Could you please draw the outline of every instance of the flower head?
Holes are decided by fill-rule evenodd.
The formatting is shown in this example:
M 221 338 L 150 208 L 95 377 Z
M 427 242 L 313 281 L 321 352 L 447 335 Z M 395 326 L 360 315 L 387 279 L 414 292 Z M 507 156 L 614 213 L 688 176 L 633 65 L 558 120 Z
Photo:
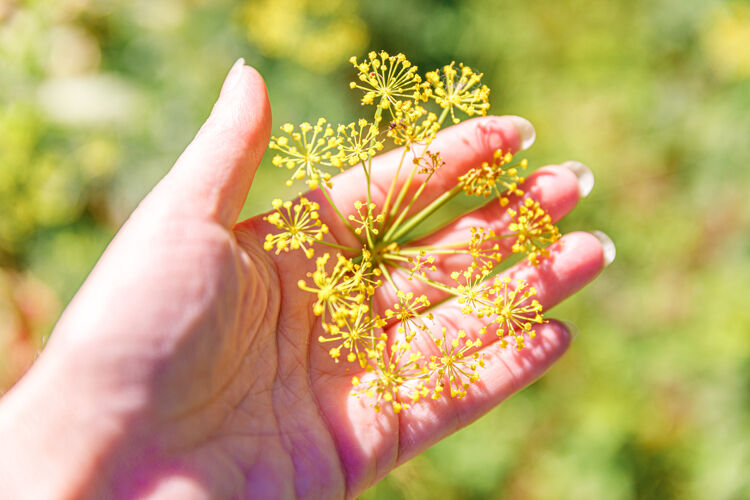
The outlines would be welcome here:
M 411 101 L 398 101 L 392 109 L 393 119 L 390 123 L 388 129 L 387 134 L 393 141 L 397 145 L 402 145 L 408 149 L 414 144 L 428 144 L 432 141 L 440 127 L 436 113 L 429 112 L 423 107 Z
M 413 161 L 417 167 L 417 173 L 421 174 L 432 175 L 441 167 L 445 164 L 445 162 L 439 153 L 434 153 L 426 149 L 421 156 L 415 157 Z
M 451 275 L 452 279 L 459 284 L 455 286 L 457 301 L 462 307 L 463 314 L 474 314 L 477 318 L 481 318 L 491 315 L 494 310 L 494 305 L 490 297 L 490 282 L 486 279 L 489 274 L 489 270 L 483 269 L 478 272 L 468 269 L 462 272 L 455 271 Z M 480 333 L 485 333 L 484 327 Z
M 399 412 L 410 407 L 410 401 L 415 402 L 429 393 L 423 382 L 428 375 L 428 371 L 421 353 L 412 351 L 407 344 L 397 341 L 387 350 L 385 341 L 380 341 L 368 356 L 369 362 L 366 370 L 374 375 L 362 380 L 358 377 L 352 378 L 352 383 L 355 388 L 352 392 L 353 395 L 364 394 L 375 400 L 374 407 L 376 411 L 380 411 L 384 402 L 391 405 L 395 413 Z
M 390 320 L 394 319 L 398 321 L 397 331 L 405 336 L 407 342 L 411 341 L 418 331 L 425 331 L 427 327 L 422 318 L 432 319 L 432 314 L 428 312 L 424 314 L 422 311 L 430 306 L 430 302 L 425 295 L 415 297 L 412 292 L 404 292 L 400 290 L 397 293 L 398 302 L 392 308 L 385 311 L 385 319 Z
M 373 235 L 378 235 L 379 231 L 378 224 L 382 222 L 384 218 L 384 214 L 375 214 L 377 206 L 373 203 L 364 203 L 360 201 L 356 201 L 353 206 L 357 212 L 357 216 L 353 215 L 349 215 L 348 219 L 355 224 L 354 231 L 359 236 L 363 231 L 371 233 Z
M 387 340 L 381 329 L 386 325 L 385 321 L 376 315 L 369 314 L 369 309 L 365 307 L 358 307 L 354 316 L 344 315 L 342 325 L 325 323 L 324 328 L 327 334 L 319 336 L 319 343 L 335 343 L 334 347 L 329 349 L 329 354 L 337 363 L 343 351 L 348 362 L 359 361 L 361 367 L 366 367 L 366 353 L 379 341 Z
M 468 252 L 472 259 L 471 269 L 490 270 L 494 268 L 502 259 L 502 255 L 499 250 L 499 245 L 496 241 L 496 237 L 494 231 L 481 227 L 471 227 L 471 236 L 468 248 Z
M 478 339 L 474 340 L 468 339 L 465 331 L 459 329 L 455 337 L 451 341 L 447 337 L 447 329 L 442 327 L 442 337 L 432 339 L 440 354 L 431 356 L 429 364 L 430 376 L 436 378 L 432 398 L 437 399 L 443 395 L 445 387 L 447 386 L 451 397 L 462 398 L 466 395 L 466 391 L 470 385 L 479 379 L 478 368 L 484 367 L 484 356 L 477 351 L 483 343 Z
M 311 246 L 314 242 L 321 240 L 324 234 L 328 233 L 328 227 L 320 221 L 318 212 L 319 205 L 301 196 L 295 205 L 290 201 L 283 202 L 279 199 L 273 200 L 274 212 L 263 218 L 282 232 L 265 236 L 264 249 L 269 250 L 275 249 L 277 255 L 282 251 L 286 251 L 299 249 L 303 250 L 307 257 L 311 258 L 314 252 Z
M 353 363 L 360 376 L 352 378 L 352 394 L 369 397 L 376 411 L 387 408 L 399 413 L 426 397 L 465 397 L 471 384 L 477 381 L 484 362 L 481 337 L 491 329 L 499 336 L 497 346 L 521 349 L 534 337 L 534 326 L 544 322 L 536 291 L 524 281 L 492 276 L 502 260 L 500 241 L 508 241 L 514 252 L 525 252 L 536 266 L 547 245 L 560 237 L 548 214 L 532 198 L 522 199 L 526 160 L 515 161 L 511 153 L 499 150 L 487 161 L 458 177 L 441 169 L 446 165 L 435 137 L 446 119 L 458 122 L 457 114 L 484 115 L 489 107 L 489 89 L 481 83 L 482 75 L 463 65 L 452 63 L 426 75 L 424 81 L 404 55 L 372 52 L 361 62 L 351 59 L 359 74 L 349 87 L 363 90 L 362 104 L 373 105 L 370 116 L 335 128 L 321 118 L 316 124 L 282 125 L 283 136 L 271 140 L 270 147 L 278 151 L 272 163 L 292 170 L 292 180 L 303 180 L 330 204 L 329 215 L 340 229 L 333 238 L 320 219 L 318 204 L 301 196 L 297 202 L 273 201 L 274 210 L 264 217 L 277 231 L 266 236 L 264 248 L 277 254 L 299 249 L 309 258 L 317 256 L 307 278 L 298 281 L 319 321 L 318 339 L 335 363 Z M 461 232 L 444 231 L 436 237 L 420 236 L 420 223 L 448 207 L 447 203 L 462 193 L 479 197 L 495 197 L 504 207 L 512 196 L 520 197 L 519 207 L 506 211 L 512 220 L 503 235 L 482 224 L 471 227 L 469 241 L 455 241 Z M 474 318 L 472 331 L 455 328 L 431 329 L 434 318 L 430 298 L 434 292 L 458 304 L 459 313 Z M 360 167 L 363 175 L 346 176 L 351 185 L 330 192 L 333 171 Z M 371 160 L 389 141 L 404 148 L 378 163 Z M 444 270 L 459 263 L 464 266 L 446 278 Z M 334 248 L 342 253 L 317 252 L 324 248 Z M 339 205 L 343 199 L 356 200 L 347 206 Z M 299 265 L 297 261 L 284 260 L 281 264 Z
M 528 161 L 524 159 L 514 165 L 507 167 L 513 159 L 513 154 L 508 152 L 504 153 L 499 149 L 494 152 L 492 162 L 483 162 L 481 166 L 470 169 L 467 173 L 459 177 L 459 181 L 467 194 L 486 197 L 493 195 L 499 196 L 501 205 L 505 205 L 509 202 L 505 195 L 509 193 L 520 196 L 524 193 L 518 186 L 524 182 L 524 178 L 519 175 L 519 171 L 528 167 Z
M 494 322 L 497 326 L 497 334 L 506 345 L 510 338 L 519 350 L 523 348 L 525 339 L 523 335 L 528 335 L 530 339 L 534 337 L 533 326 L 544 322 L 542 315 L 542 306 L 534 297 L 537 291 L 523 280 L 517 280 L 513 286 L 509 277 L 494 279 L 491 290 L 494 307 Z
M 343 162 L 341 155 L 337 148 L 342 140 L 335 136 L 335 131 L 322 117 L 315 125 L 305 122 L 299 126 L 299 131 L 295 131 L 294 126 L 288 123 L 280 127 L 287 136 L 273 137 L 269 145 L 269 149 L 275 149 L 281 152 L 273 157 L 272 162 L 275 166 L 284 167 L 293 171 L 292 177 L 287 181 L 287 185 L 291 185 L 294 180 L 305 180 L 311 190 L 319 186 L 320 182 L 329 183 L 331 174 L 321 168 L 325 166 L 341 169 Z
M 343 326 L 348 318 L 356 317 L 362 308 L 368 308 L 364 301 L 368 296 L 368 288 L 363 275 L 366 274 L 367 264 L 357 264 L 339 254 L 335 265 L 331 271 L 327 271 L 327 264 L 331 254 L 327 253 L 316 259 L 316 270 L 308 275 L 312 280 L 312 284 L 308 284 L 304 279 L 297 282 L 300 289 L 316 294 L 317 299 L 313 305 L 313 311 L 315 315 L 323 317 L 324 327 L 326 322 Z
M 415 274 L 426 277 L 427 271 L 437 271 L 437 268 L 435 264 L 435 256 L 427 254 L 425 250 L 420 250 L 416 256 L 408 256 L 407 260 L 411 265 L 408 279 L 412 280 Z
M 366 162 L 371 158 L 379 151 L 383 149 L 383 141 L 378 139 L 378 127 L 373 123 L 369 123 L 367 120 L 361 119 L 356 123 L 351 123 L 345 126 L 341 124 L 338 128 L 340 142 L 338 147 L 340 152 L 340 158 L 351 166 L 361 162 Z
M 538 265 L 540 255 L 544 256 L 549 255 L 545 245 L 553 243 L 561 237 L 558 229 L 552 222 L 550 215 L 541 207 L 539 203 L 531 198 L 526 198 L 518 210 L 508 209 L 508 213 L 513 220 L 508 226 L 511 233 L 517 238 L 512 248 L 514 253 L 527 253 L 531 264 Z
M 417 67 L 412 65 L 403 54 L 390 55 L 384 51 L 378 53 L 370 52 L 367 59 L 359 63 L 355 56 L 349 60 L 359 72 L 358 78 L 359 82 L 353 81 L 349 84 L 351 89 L 357 88 L 366 91 L 361 103 L 368 105 L 376 104 L 382 108 L 388 108 L 403 99 L 417 100 L 423 97 L 424 86 L 421 78 L 417 71 Z
M 426 78 L 431 85 L 431 96 L 439 106 L 450 112 L 454 124 L 460 121 L 455 115 L 455 109 L 461 110 L 469 116 L 478 115 L 484 116 L 489 108 L 488 100 L 490 91 L 487 86 L 480 84 L 483 75 L 475 72 L 470 68 L 460 63 L 457 71 L 453 62 L 439 70 L 427 73 Z

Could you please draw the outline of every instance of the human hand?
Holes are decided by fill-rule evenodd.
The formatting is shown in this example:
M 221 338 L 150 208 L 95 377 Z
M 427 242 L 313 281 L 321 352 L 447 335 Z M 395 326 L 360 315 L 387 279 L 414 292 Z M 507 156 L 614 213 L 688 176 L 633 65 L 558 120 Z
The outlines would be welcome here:
M 0 484 L 8 485 L 9 498 L 62 496 L 212 498 L 353 497 L 399 464 L 476 418 L 539 376 L 567 349 L 571 332 L 555 320 L 536 328 L 537 338 L 521 351 L 501 349 L 498 343 L 484 343 L 487 366 L 463 399 L 423 400 L 397 415 L 389 407 L 375 413 L 366 398 L 351 395 L 352 364 L 335 363 L 317 339 L 322 330 L 310 308 L 314 297 L 298 288 L 297 282 L 315 264 L 300 253 L 273 254 L 262 249 L 264 237 L 272 228 L 259 216 L 235 224 L 269 139 L 270 109 L 261 77 L 241 62 L 232 69 L 209 119 L 170 172 L 145 199 L 122 228 L 60 320 L 45 351 L 26 377 L 0 402 Z M 499 149 L 517 150 L 534 139 L 532 127 L 516 117 L 477 118 L 442 131 L 434 143 L 446 162 L 420 200 L 434 199 L 449 182 Z M 550 247 L 550 256 L 539 266 L 517 263 L 506 274 L 525 279 L 538 290 L 538 299 L 547 310 L 594 278 L 612 257 L 595 236 L 574 232 Z M 523 187 L 557 220 L 571 210 L 581 196 L 578 178 L 570 168 L 550 165 L 530 176 Z M 479 224 L 496 229 L 509 222 L 495 203 L 468 214 L 430 237 L 430 241 L 449 241 Z M 350 170 L 336 178 L 329 194 L 340 208 L 365 198 L 358 171 Z M 435 328 L 451 326 L 475 335 L 479 327 L 450 300 L 434 308 Z M 349 235 L 318 190 L 306 196 L 321 203 L 321 216 L 334 240 L 343 243 Z M 374 164 L 373 186 L 391 184 L 398 151 L 380 155 Z M 462 263 L 444 258 L 437 272 L 448 274 Z M 417 293 L 428 292 L 395 273 L 394 277 Z M 386 296 L 375 307 L 387 308 Z

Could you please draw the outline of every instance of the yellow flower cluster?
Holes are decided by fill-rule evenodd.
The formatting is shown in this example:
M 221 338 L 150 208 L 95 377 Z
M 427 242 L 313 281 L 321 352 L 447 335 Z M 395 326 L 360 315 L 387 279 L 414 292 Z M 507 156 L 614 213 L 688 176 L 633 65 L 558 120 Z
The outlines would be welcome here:
M 560 233 L 557 227 L 552 223 L 550 215 L 541 207 L 539 203 L 531 198 L 526 198 L 518 210 L 508 209 L 508 213 L 514 220 L 509 226 L 512 235 L 517 238 L 512 250 L 517 253 L 526 253 L 533 264 L 537 265 L 539 261 L 539 256 L 547 256 L 546 245 L 556 241 L 560 238 Z
M 378 127 L 364 119 L 360 119 L 356 125 L 352 123 L 346 126 L 339 126 L 338 130 L 341 141 L 339 149 L 341 155 L 346 163 L 350 166 L 355 165 L 362 161 L 367 161 L 383 148 L 383 140 L 378 138 L 379 134 Z
M 367 59 L 361 62 L 357 61 L 356 57 L 352 57 L 350 61 L 358 71 L 358 82 L 352 81 L 349 87 L 353 89 L 358 88 L 366 91 L 361 103 L 368 105 L 375 104 L 382 108 L 388 108 L 393 105 L 404 100 L 424 100 L 426 96 L 425 91 L 426 87 L 422 82 L 422 78 L 417 72 L 417 67 L 412 65 L 403 54 L 391 55 L 383 51 L 379 53 L 370 52 Z
M 512 162 L 514 157 L 511 153 L 498 150 L 494 153 L 492 162 L 483 162 L 480 167 L 475 167 L 459 178 L 463 185 L 464 190 L 467 194 L 486 197 L 497 196 L 503 206 L 508 203 L 508 198 L 503 193 L 521 196 L 525 193 L 518 187 L 525 179 L 519 175 L 519 171 L 527 169 L 528 163 L 526 159 L 506 168 Z
M 294 206 L 291 201 L 273 200 L 272 204 L 275 211 L 263 218 L 282 232 L 266 235 L 264 249 L 269 251 L 275 248 L 277 255 L 282 251 L 301 249 L 309 257 L 313 256 L 314 252 L 311 246 L 314 242 L 319 241 L 328 231 L 328 227 L 319 220 L 319 205 L 301 196 Z
M 541 304 L 535 299 L 536 291 L 526 283 L 494 275 L 504 256 L 501 249 L 526 254 L 535 266 L 559 233 L 547 213 L 522 190 L 526 160 L 516 161 L 508 151 L 496 151 L 491 159 L 455 179 L 455 186 L 433 201 L 420 201 L 427 185 L 445 164 L 439 151 L 427 149 L 446 120 L 459 121 L 457 111 L 469 116 L 486 114 L 490 89 L 481 83 L 482 75 L 465 66 L 452 63 L 422 77 L 403 54 L 371 53 L 362 61 L 350 59 L 359 73 L 351 88 L 363 91 L 362 104 L 373 106 L 372 118 L 334 127 L 321 118 L 318 122 L 282 126 L 283 135 L 271 139 L 270 147 L 278 151 L 272 162 L 293 172 L 290 181 L 304 181 L 310 189 L 319 189 L 337 219 L 327 221 L 349 230 L 355 244 L 345 246 L 328 237 L 328 227 L 320 221 L 320 205 L 300 196 L 295 202 L 274 200 L 274 210 L 264 218 L 276 230 L 267 236 L 264 247 L 277 253 L 300 249 L 315 262 L 315 269 L 297 283 L 300 289 L 310 293 L 312 312 L 320 318 L 323 334 L 318 338 L 335 362 L 351 363 L 353 394 L 370 398 L 375 409 L 405 410 L 423 398 L 464 397 L 472 384 L 480 379 L 484 360 L 483 348 L 492 342 L 521 349 L 534 336 L 534 326 L 544 322 Z M 484 227 L 471 227 L 468 240 L 427 246 L 415 245 L 413 233 L 422 221 L 460 194 L 481 198 L 494 196 L 503 207 L 515 195 L 518 207 L 506 210 L 512 221 L 503 233 Z M 482 320 L 478 331 L 451 330 L 437 323 L 429 296 L 414 290 L 434 289 L 441 298 L 452 297 L 459 305 L 462 313 Z M 384 201 L 374 202 L 370 192 L 375 156 L 389 141 L 403 148 L 391 182 Z M 335 180 L 331 173 L 347 168 L 362 168 L 366 184 L 361 189 L 362 196 L 349 207 L 337 207 L 327 190 Z M 441 268 L 441 257 L 460 256 L 464 266 L 450 273 Z M 428 110 L 431 101 L 439 113 Z
M 291 186 L 294 180 L 305 180 L 311 189 L 315 189 L 321 181 L 328 183 L 332 175 L 321 167 L 334 167 L 341 169 L 346 158 L 345 152 L 339 147 L 342 143 L 341 137 L 337 136 L 330 124 L 327 124 L 325 118 L 320 118 L 315 125 L 305 122 L 299 126 L 299 131 L 295 131 L 294 126 L 288 123 L 280 127 L 286 136 L 275 138 L 269 143 L 269 148 L 282 152 L 273 157 L 272 162 L 275 166 L 284 167 L 294 171 L 287 185 Z
M 439 106 L 446 110 L 449 110 L 454 124 L 461 121 L 455 115 L 455 109 L 461 110 L 469 116 L 478 115 L 484 116 L 489 108 L 488 98 L 490 90 L 487 86 L 480 84 L 483 74 L 475 72 L 470 68 L 460 64 L 458 70 L 454 67 L 454 61 L 450 64 L 445 66 L 440 70 L 427 73 L 426 78 L 432 86 L 431 94 Z
M 477 350 L 483 345 L 480 339 L 474 340 L 468 339 L 465 331 L 459 329 L 452 341 L 447 337 L 447 328 L 442 328 L 442 336 L 432 340 L 441 354 L 431 356 L 428 368 L 435 376 L 437 381 L 432 397 L 437 400 L 442 394 L 447 384 L 451 397 L 464 397 L 471 383 L 476 382 L 479 377 L 477 369 L 484 366 L 484 355 Z

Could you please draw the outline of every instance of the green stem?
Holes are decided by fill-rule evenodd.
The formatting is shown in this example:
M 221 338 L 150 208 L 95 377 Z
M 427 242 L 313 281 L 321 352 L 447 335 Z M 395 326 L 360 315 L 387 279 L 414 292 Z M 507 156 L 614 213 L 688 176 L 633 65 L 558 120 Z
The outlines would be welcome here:
M 442 127 L 442 124 L 447 116 L 449 112 L 450 107 L 445 107 L 447 108 L 444 108 L 438 120 L 438 124 Z
M 326 188 L 321 186 L 321 190 L 329 204 L 344 224 L 349 230 L 361 243 L 362 241 L 358 234 L 355 231 L 346 219 L 333 202 Z
M 393 216 L 397 213 L 410 186 L 414 176 L 417 170 L 417 163 L 414 163 L 411 171 L 406 181 L 399 191 L 399 194 L 388 216 Z M 390 232 L 394 229 L 395 225 L 391 225 L 388 232 Z
M 384 255 L 383 253 L 383 258 L 393 260 L 399 260 L 405 262 L 409 262 L 409 258 L 400 255 L 389 253 L 385 253 Z
M 388 215 L 393 217 L 398 211 L 410 187 L 414 177 L 418 169 L 418 165 L 428 150 L 426 145 L 418 158 L 415 156 L 412 169 L 407 180 L 401 188 L 396 202 Z M 397 229 L 397 224 L 391 224 L 387 234 L 390 234 Z
M 371 218 L 370 212 L 371 196 L 370 176 L 370 172 L 367 166 L 364 161 L 360 161 L 364 171 L 366 177 L 367 191 L 367 206 L 365 207 L 366 213 L 363 219 L 364 227 L 368 244 L 370 249 L 374 249 L 374 242 L 372 232 L 370 227 L 367 223 L 367 220 Z M 372 157 L 369 158 L 370 165 L 372 160 Z
M 388 281 L 394 289 L 398 293 L 399 289 L 395 284 L 386 266 L 382 263 L 381 264 L 380 262 L 379 267 Z
M 317 244 L 318 243 L 326 245 L 335 248 L 350 252 L 354 252 L 355 253 L 359 251 L 359 250 L 354 248 L 341 245 L 323 240 L 322 239 L 320 240 L 315 240 Z
M 460 184 L 446 192 L 414 216 L 408 220 L 408 222 L 396 230 L 394 234 L 390 235 L 389 241 L 399 241 L 399 239 L 452 199 L 462 191 L 462 187 Z
M 402 155 L 396 171 L 387 194 L 383 209 L 381 213 L 384 215 L 383 227 L 385 227 L 388 222 L 389 215 L 388 210 L 395 186 L 407 152 L 407 148 L 404 146 Z
M 378 105 L 374 116 L 374 122 L 378 125 L 381 119 L 383 109 L 381 105 Z
M 445 292 L 451 295 L 457 295 L 455 290 L 443 284 L 430 279 L 418 273 L 411 274 L 412 276 L 417 279 L 435 288 Z M 403 266 L 394 263 L 393 266 L 408 273 L 410 269 L 408 269 Z
M 430 254 L 439 254 L 443 255 L 452 254 L 462 254 L 468 252 L 467 248 L 459 249 L 442 248 L 427 246 L 423 247 L 411 247 L 400 249 L 398 253 L 405 255 L 419 255 L 423 251 L 424 251 Z M 466 243 L 462 243 L 456 246 L 468 247 L 469 243 L 467 241 Z
M 416 201 L 423 191 L 427 183 L 433 175 L 429 174 L 428 176 L 422 183 L 412 198 L 407 206 L 402 211 L 399 216 L 394 223 L 392 227 L 398 227 L 409 212 L 413 206 Z
M 401 247 L 399 249 L 399 253 L 407 255 L 418 254 L 422 251 L 425 251 L 432 254 L 441 254 L 464 253 L 471 243 L 469 240 L 464 242 L 461 242 L 445 244 L 433 246 L 434 245 Z M 508 234 L 497 235 L 484 239 L 485 242 L 518 236 L 514 233 Z

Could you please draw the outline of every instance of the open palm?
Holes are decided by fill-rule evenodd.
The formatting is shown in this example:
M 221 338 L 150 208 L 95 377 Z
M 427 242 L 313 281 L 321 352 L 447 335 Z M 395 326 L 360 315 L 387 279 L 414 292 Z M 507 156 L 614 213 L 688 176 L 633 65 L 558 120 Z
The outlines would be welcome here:
M 423 400 L 397 415 L 388 407 L 376 413 L 366 397 L 351 396 L 351 379 L 358 369 L 354 363 L 335 363 L 317 339 L 323 330 L 311 307 L 314 297 L 296 285 L 315 264 L 300 252 L 274 254 L 263 250 L 263 238 L 271 229 L 260 216 L 235 224 L 269 137 L 270 110 L 262 80 L 254 70 L 241 64 L 233 68 L 209 120 L 166 178 L 148 196 L 124 226 L 61 319 L 39 364 L 20 385 L 59 385 L 50 364 L 64 373 L 69 405 L 79 402 L 78 420 L 104 445 L 97 458 L 103 473 L 88 489 L 89 495 L 102 497 L 163 496 L 179 498 L 332 498 L 356 495 L 403 461 L 475 419 L 543 373 L 566 349 L 571 336 L 562 324 L 552 321 L 537 328 L 537 338 L 519 353 L 484 340 L 487 365 L 464 399 Z M 506 272 L 534 285 L 546 310 L 590 281 L 606 265 L 600 240 L 587 233 L 568 234 L 551 249 L 550 257 L 537 267 L 521 263 Z M 513 118 L 491 117 L 475 119 L 443 131 L 433 144 L 447 162 L 422 199 L 435 198 L 462 173 L 490 157 L 495 148 L 518 150 L 524 138 Z M 550 165 L 528 178 L 525 187 L 556 220 L 570 211 L 579 199 L 579 185 L 572 169 Z M 464 241 L 471 225 L 500 229 L 508 222 L 496 202 L 473 212 L 427 238 L 428 242 Z M 365 184 L 358 171 L 348 171 L 335 179 L 330 194 L 341 209 L 365 198 Z M 464 329 L 471 337 L 482 327 L 475 318 L 462 315 L 456 303 L 448 301 L 435 308 L 435 328 Z M 382 154 L 374 164 L 374 202 L 393 179 L 398 152 Z M 318 200 L 332 239 L 346 245 L 352 238 L 317 190 L 307 196 Z M 394 272 L 399 287 L 430 295 L 433 304 L 445 298 Z M 447 275 L 467 263 L 455 258 L 441 261 L 437 272 Z M 381 309 L 390 306 L 387 289 L 374 303 Z

